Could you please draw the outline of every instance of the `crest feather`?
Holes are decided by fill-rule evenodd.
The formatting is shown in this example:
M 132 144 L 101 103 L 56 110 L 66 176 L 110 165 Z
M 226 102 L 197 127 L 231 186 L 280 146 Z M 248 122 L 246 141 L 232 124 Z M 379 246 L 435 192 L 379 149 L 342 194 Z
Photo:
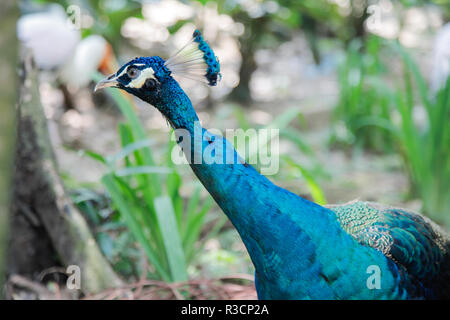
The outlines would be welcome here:
M 195 30 L 193 34 L 193 38 L 172 56 L 166 60 L 165 65 L 173 74 L 199 81 L 204 82 L 214 87 L 221 78 L 219 61 L 212 50 L 199 31 Z

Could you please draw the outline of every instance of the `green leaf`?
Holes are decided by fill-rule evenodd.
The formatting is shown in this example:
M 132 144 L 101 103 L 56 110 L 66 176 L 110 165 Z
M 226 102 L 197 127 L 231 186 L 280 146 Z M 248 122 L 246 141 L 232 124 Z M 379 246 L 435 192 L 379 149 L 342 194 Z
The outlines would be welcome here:
M 101 155 L 95 152 L 88 150 L 81 150 L 80 152 L 81 156 L 87 156 L 104 164 L 107 164 L 107 160 Z
M 128 156 L 137 150 L 144 149 L 142 148 L 148 147 L 154 144 L 153 140 L 148 139 L 144 139 L 146 140 L 141 140 L 133 142 L 126 144 L 124 148 L 123 148 L 116 154 L 107 158 L 109 162 L 116 162 Z
M 144 250 L 150 262 L 164 281 L 170 281 L 171 278 L 164 268 L 159 258 L 157 253 L 149 243 L 143 229 L 136 218 L 136 214 L 132 210 L 140 210 L 137 208 L 131 208 L 128 201 L 125 199 L 123 194 L 115 182 L 115 177 L 111 174 L 107 174 L 101 179 L 107 189 L 114 203 L 118 209 L 121 215 L 124 219 L 128 227 L 136 239 L 140 244 Z
M 187 222 L 187 228 L 186 226 L 183 239 L 183 243 L 186 253 L 187 261 L 191 261 L 195 248 L 195 244 L 199 241 L 201 231 L 204 224 L 204 219 L 206 215 L 210 210 L 214 204 L 211 197 L 208 197 L 204 202 L 202 207 L 196 214 L 192 213 L 189 220 Z M 214 227 L 213 229 L 207 233 L 209 234 L 214 231 Z
M 171 274 L 171 281 L 184 281 L 188 280 L 187 271 L 184 253 L 182 246 L 176 221 L 175 214 L 171 200 L 168 196 L 161 196 L 154 199 L 154 205 L 162 235 L 168 262 Z
M 420 72 L 418 67 L 413 60 L 409 54 L 405 49 L 398 41 L 393 43 L 393 47 L 396 51 L 400 53 L 406 66 L 412 73 L 418 86 L 419 92 L 423 103 L 427 109 L 431 109 L 431 103 L 428 96 L 428 91 L 426 83 Z
M 130 101 L 125 98 L 123 94 L 118 90 L 114 88 L 106 88 L 105 90 L 109 93 L 117 104 L 122 113 L 127 120 L 131 129 L 133 134 L 133 138 L 138 141 L 141 140 L 146 140 L 147 138 L 144 128 L 136 114 L 133 106 Z M 157 175 L 150 175 L 146 177 L 146 181 L 148 192 L 156 196 L 161 194 L 162 190 L 160 180 Z M 143 160 L 145 165 L 155 166 L 155 164 L 150 148 L 146 147 L 140 150 L 140 154 L 142 154 Z M 103 79 L 105 77 L 98 72 L 92 74 L 93 80 L 97 82 Z
M 263 127 L 263 130 L 266 130 L 271 133 L 272 129 L 284 130 L 288 126 L 290 122 L 299 117 L 301 113 L 298 108 L 291 108 L 284 112 L 279 116 L 272 121 L 269 125 Z M 267 134 L 264 138 L 257 134 L 250 136 L 249 144 L 250 148 L 249 153 L 246 158 L 246 160 L 251 159 L 265 146 L 273 139 L 272 134 Z
M 172 173 L 172 169 L 170 168 L 165 167 L 147 166 L 135 166 L 131 167 L 128 167 L 114 170 L 115 175 L 120 177 L 133 175 L 142 174 L 155 174 L 153 173 L 162 174 L 168 174 Z
M 290 164 L 290 165 L 298 170 L 299 170 L 306 182 L 309 191 L 314 202 L 321 205 L 325 205 L 327 203 L 326 199 L 322 190 L 314 178 L 313 175 L 310 174 L 308 170 L 298 163 L 294 161 L 288 156 L 283 156 L 284 160 Z
M 192 259 L 195 254 L 195 252 L 201 251 L 208 240 L 217 237 L 220 231 L 224 224 L 228 221 L 228 217 L 223 214 L 222 214 L 219 219 L 215 222 L 213 228 L 206 235 L 202 240 L 200 243 L 198 248 L 196 250 L 195 243 L 194 241 L 193 245 L 189 246 L 186 252 L 186 255 L 189 262 Z

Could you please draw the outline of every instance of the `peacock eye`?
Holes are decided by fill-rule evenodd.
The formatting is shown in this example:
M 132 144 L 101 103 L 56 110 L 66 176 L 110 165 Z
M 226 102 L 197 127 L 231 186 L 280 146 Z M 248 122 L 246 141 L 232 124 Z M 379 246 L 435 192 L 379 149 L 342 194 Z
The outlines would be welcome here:
M 149 78 L 151 79 L 147 79 L 145 83 L 145 87 L 151 90 L 155 89 L 157 85 L 157 81 L 155 79 Z
M 127 75 L 132 79 L 134 79 L 139 76 L 140 72 L 140 70 L 135 67 L 129 67 L 127 70 Z

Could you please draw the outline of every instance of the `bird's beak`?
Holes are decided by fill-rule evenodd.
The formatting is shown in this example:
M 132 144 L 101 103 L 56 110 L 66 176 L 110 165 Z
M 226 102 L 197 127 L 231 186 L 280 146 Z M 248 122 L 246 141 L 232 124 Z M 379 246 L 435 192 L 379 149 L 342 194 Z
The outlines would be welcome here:
M 94 89 L 94 92 L 98 91 L 97 90 L 109 87 L 117 87 L 118 83 L 118 82 L 116 79 L 115 74 L 113 74 L 111 75 L 97 83 Z

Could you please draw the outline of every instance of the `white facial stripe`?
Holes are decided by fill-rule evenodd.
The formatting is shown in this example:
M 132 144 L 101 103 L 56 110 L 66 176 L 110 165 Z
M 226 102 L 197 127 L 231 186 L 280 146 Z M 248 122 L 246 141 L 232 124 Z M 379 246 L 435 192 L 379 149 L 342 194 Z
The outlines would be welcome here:
M 125 72 L 126 74 L 127 68 L 123 68 L 125 69 L 123 70 L 122 71 L 118 76 L 117 74 L 116 79 L 120 78 Z
M 135 79 L 130 82 L 127 86 L 127 87 L 134 88 L 141 88 L 144 84 L 147 79 L 151 78 L 156 79 L 154 75 L 154 70 L 150 67 L 141 71 L 140 75 Z
M 117 76 L 115 77 L 118 78 L 119 78 L 126 73 L 129 67 L 127 67 L 123 69 L 121 73 Z M 146 64 L 134 64 L 132 65 L 138 67 L 142 66 L 146 66 Z

